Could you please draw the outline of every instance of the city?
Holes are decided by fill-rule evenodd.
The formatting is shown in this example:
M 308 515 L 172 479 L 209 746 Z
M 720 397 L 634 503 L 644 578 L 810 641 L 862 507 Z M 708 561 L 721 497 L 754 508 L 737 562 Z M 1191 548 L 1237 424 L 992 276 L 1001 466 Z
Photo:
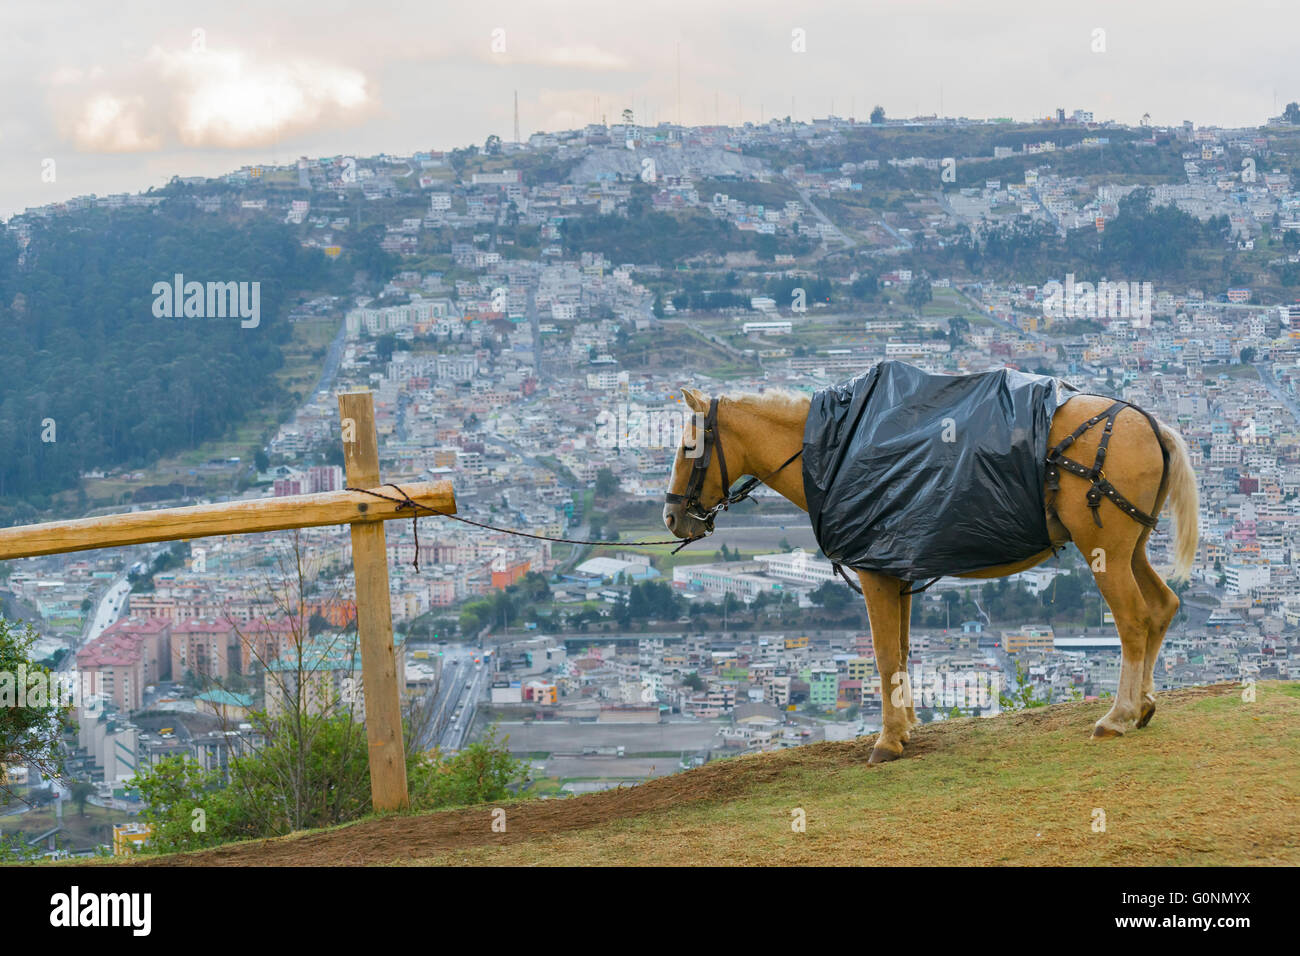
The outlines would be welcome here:
M 1283 84 L 1239 126 L 1146 113 L 1138 97 L 1064 84 L 1035 112 L 947 89 L 933 106 L 837 90 L 811 100 L 691 89 L 683 123 L 681 49 L 651 95 L 573 84 L 585 105 L 543 112 L 528 57 L 600 78 L 626 69 L 582 46 L 506 60 L 496 29 L 484 34 L 514 74 L 490 87 L 492 124 L 405 122 L 389 153 L 347 133 L 351 76 L 341 67 L 308 119 L 293 118 L 245 151 L 235 127 L 178 126 L 177 140 L 203 163 L 158 158 L 151 187 L 77 192 L 48 167 L 50 201 L 16 203 L 0 224 L 0 442 L 0 686 L 0 862 L 147 861 L 272 865 L 847 865 L 904 798 L 919 830 L 899 828 L 898 865 L 1119 866 L 1129 858 L 1086 842 L 1124 820 L 1143 866 L 1295 864 L 1294 702 L 1300 651 L 1300 107 Z M 888 362 L 952 377 L 1008 368 L 1137 407 L 1182 436 L 1198 494 L 1190 575 L 1170 505 L 1140 543 L 1179 609 L 1145 661 L 1162 716 L 1098 745 L 1085 728 L 1134 690 L 1122 616 L 1103 596 L 1106 555 L 1072 546 L 1009 576 L 901 576 L 898 668 L 881 648 L 880 620 L 843 570 L 803 507 L 761 480 L 742 502 L 725 498 L 745 474 L 722 463 L 707 530 L 698 538 L 673 529 L 684 461 L 720 448 L 693 444 L 711 399 L 795 406 Z M 119 156 L 124 184 L 154 147 L 142 92 L 68 128 L 78 154 Z M 1144 761 L 1156 767 L 1168 804 L 1125 803 L 1093 779 L 1122 780 Z M 182 88 L 212 42 L 200 28 L 190 52 L 144 59 Z M 916 720 L 900 764 L 872 770 L 897 710 Z M 811 805 L 845 837 L 787 845 Z M 1227 837 L 1207 822 L 1221 811 L 1243 814 Z M 797 25 L 780 33 L 795 56 L 806 38 Z M 1198 821 L 1173 836 L 1165 811 Z M 411 499 L 439 489 L 446 511 Z M 981 826 L 1004 841 L 974 850 Z

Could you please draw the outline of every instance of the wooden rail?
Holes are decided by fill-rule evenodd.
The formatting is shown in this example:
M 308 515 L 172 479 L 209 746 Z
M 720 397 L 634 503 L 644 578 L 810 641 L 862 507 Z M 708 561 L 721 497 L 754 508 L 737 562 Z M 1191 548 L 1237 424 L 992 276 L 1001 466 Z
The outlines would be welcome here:
M 399 511 L 397 504 L 359 492 L 343 491 L 305 495 L 265 498 L 62 521 L 0 529 L 0 560 L 211 536 L 258 533 L 298 528 L 379 522 L 413 515 L 410 509 Z M 401 487 L 420 505 L 453 514 L 456 509 L 451 481 L 403 484 Z M 392 487 L 374 487 L 375 492 L 392 497 L 401 497 Z

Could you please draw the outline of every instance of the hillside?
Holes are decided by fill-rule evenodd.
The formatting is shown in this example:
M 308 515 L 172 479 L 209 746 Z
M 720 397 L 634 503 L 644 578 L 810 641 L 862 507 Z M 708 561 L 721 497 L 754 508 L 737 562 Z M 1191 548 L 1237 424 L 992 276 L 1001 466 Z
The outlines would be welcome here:
M 260 434 L 291 397 L 281 372 L 297 345 L 287 312 L 303 292 L 338 285 L 339 275 L 319 249 L 304 249 L 288 224 L 199 217 L 191 201 L 176 197 L 150 209 L 86 210 L 29 224 L 24 248 L 11 235 L 0 235 L 0 329 L 7 347 L 0 355 L 0 441 L 10 452 L 0 464 L 0 519 L 31 522 L 56 493 L 79 487 L 78 476 L 87 471 L 148 467 L 169 454 L 191 451 L 204 442 L 232 438 L 253 419 L 263 426 L 234 453 L 246 455 L 249 444 L 260 444 Z M 215 290 L 231 282 L 234 299 Z M 183 276 L 184 297 L 171 295 Z
M 988 719 L 957 720 L 926 726 L 915 732 L 907 760 L 869 767 L 870 738 L 731 759 L 631 788 L 565 800 L 530 801 L 507 805 L 507 833 L 492 833 L 489 808 L 376 818 L 332 830 L 137 861 L 144 865 L 277 865 L 447 864 L 566 865 L 862 865 L 1255 865 L 1300 864 L 1300 682 L 1259 684 L 1255 703 L 1242 702 L 1239 684 L 1225 684 L 1162 693 L 1154 723 L 1120 741 L 1091 742 L 1089 731 L 1106 706 L 1103 702 L 1070 703 Z M 806 811 L 806 833 L 791 832 L 791 811 Z M 1094 809 L 1105 810 L 1106 832 L 1093 832 Z

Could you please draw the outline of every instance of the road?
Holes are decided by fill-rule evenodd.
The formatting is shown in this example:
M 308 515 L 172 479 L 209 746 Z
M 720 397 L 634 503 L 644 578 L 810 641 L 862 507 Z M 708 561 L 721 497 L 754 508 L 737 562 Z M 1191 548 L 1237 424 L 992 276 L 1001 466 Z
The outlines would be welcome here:
M 913 247 L 913 243 L 901 234 L 896 228 L 889 224 L 883 211 L 882 210 L 879 222 L 882 228 L 900 243 L 900 247 L 891 247 L 891 251 L 901 249 L 901 251 L 910 251 Z
M 93 613 L 87 617 L 89 624 L 83 632 L 79 641 L 72 649 L 74 651 L 97 638 L 120 618 L 128 602 L 127 597 L 130 591 L 131 583 L 127 576 L 127 570 L 122 570 L 99 599 Z M 75 671 L 76 665 L 75 654 L 68 654 L 57 671 L 63 673 Z M 150 564 L 160 554 L 167 549 L 165 545 L 149 551 L 143 559 L 146 564 Z M 133 552 L 127 559 L 127 569 L 133 563 L 136 556 Z
M 315 392 L 327 391 L 331 386 L 340 366 L 346 340 L 346 318 L 340 321 L 339 330 L 329 346 L 316 387 Z
M 428 750 L 437 747 L 444 753 L 456 753 L 463 747 L 473 723 L 477 706 L 486 697 L 490 682 L 490 668 L 483 658 L 483 651 L 471 645 L 444 645 L 443 651 L 442 677 L 436 689 L 436 695 L 432 703 L 432 715 L 420 745 L 421 749 Z
M 1273 375 L 1271 365 L 1265 362 L 1254 363 L 1254 367 L 1258 372 L 1261 382 L 1274 399 L 1286 407 L 1295 421 L 1300 422 L 1300 406 L 1282 388 Z
M 827 216 L 821 209 L 816 206 L 811 197 L 811 193 L 806 189 L 795 187 L 796 191 L 802 201 L 810 210 L 821 224 L 829 228 L 842 245 L 840 251 L 851 250 L 860 244 L 860 240 L 850 237 Z
M 724 725 L 722 721 L 686 720 L 651 724 L 629 723 L 570 722 L 554 719 L 550 721 L 512 722 L 502 721 L 499 725 L 509 736 L 509 750 L 516 755 L 532 752 L 544 752 L 575 755 L 591 749 L 624 746 L 629 753 L 686 752 L 718 748 L 717 735 Z M 609 764 L 612 771 L 617 764 Z
M 118 620 L 126 604 L 126 596 L 130 591 L 131 584 L 123 570 L 100 599 L 90 626 L 86 631 L 83 638 L 83 644 L 93 640 Z
M 954 285 L 953 289 L 961 297 L 968 301 L 983 318 L 1017 333 L 1022 336 L 1036 342 L 1046 344 L 1052 344 L 1053 340 L 1044 334 L 1023 329 L 1013 323 L 999 318 L 989 313 L 988 308 L 978 299 Z

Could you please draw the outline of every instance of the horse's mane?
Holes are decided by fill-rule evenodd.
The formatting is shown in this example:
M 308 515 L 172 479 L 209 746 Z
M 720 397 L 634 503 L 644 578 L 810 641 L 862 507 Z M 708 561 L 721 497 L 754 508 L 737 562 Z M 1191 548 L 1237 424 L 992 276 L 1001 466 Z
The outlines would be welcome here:
M 750 408 L 767 416 L 782 420 L 794 420 L 801 421 L 807 416 L 811 397 L 807 394 L 784 389 L 772 389 L 761 392 L 747 392 L 727 396 L 728 401 Z

